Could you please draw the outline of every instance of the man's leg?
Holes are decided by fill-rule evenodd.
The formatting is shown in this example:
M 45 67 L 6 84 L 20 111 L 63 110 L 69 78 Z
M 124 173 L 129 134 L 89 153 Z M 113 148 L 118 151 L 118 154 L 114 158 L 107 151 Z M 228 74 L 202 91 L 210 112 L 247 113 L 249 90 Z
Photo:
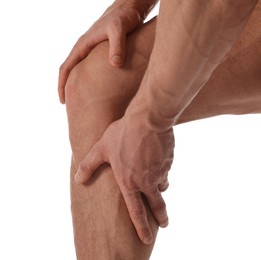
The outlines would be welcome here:
M 108 63 L 108 43 L 102 43 L 71 73 L 66 89 L 66 98 L 72 148 L 73 152 L 73 159 L 71 173 L 72 179 L 71 183 L 72 211 L 77 255 L 79 260 L 92 259 L 148 259 L 153 246 L 142 245 L 131 222 L 122 197 L 110 167 L 106 164 L 98 170 L 91 183 L 85 186 L 74 185 L 73 178 L 80 161 L 87 153 L 91 147 L 101 136 L 103 132 L 110 123 L 123 115 L 127 106 L 137 89 L 147 65 L 153 42 L 155 22 L 151 22 L 150 24 L 128 36 L 127 60 L 123 69 L 112 68 Z M 255 38 L 255 34 L 247 36 L 257 22 L 253 17 L 248 31 L 241 37 L 242 41 L 235 47 L 216 71 L 208 83 L 182 115 L 179 122 L 185 122 L 196 119 L 208 117 L 220 114 L 239 114 L 257 112 L 261 112 L 260 63 L 260 49 L 257 51 L 260 36 Z M 156 237 L 157 227 L 155 221 L 148 210 L 151 225 Z
M 90 184 L 84 186 L 74 184 L 73 177 L 76 172 L 78 165 L 93 145 L 101 136 L 109 124 L 122 116 L 128 104 L 135 93 L 143 76 L 152 47 L 154 32 L 154 26 L 147 25 L 138 32 L 128 36 L 127 61 L 122 69 L 111 67 L 108 62 L 108 42 L 103 43 L 96 47 L 87 58 L 72 71 L 66 86 L 66 101 L 70 133 L 70 137 L 73 153 L 73 159 L 71 171 L 71 194 L 73 223 L 77 256 L 79 260 L 112 260 L 116 259 L 123 260 L 137 260 L 148 259 L 153 246 L 144 245 L 139 239 L 130 219 L 123 199 L 110 167 L 106 165 L 99 170 Z M 148 210 L 151 226 L 156 237 L 158 227 L 156 223 Z

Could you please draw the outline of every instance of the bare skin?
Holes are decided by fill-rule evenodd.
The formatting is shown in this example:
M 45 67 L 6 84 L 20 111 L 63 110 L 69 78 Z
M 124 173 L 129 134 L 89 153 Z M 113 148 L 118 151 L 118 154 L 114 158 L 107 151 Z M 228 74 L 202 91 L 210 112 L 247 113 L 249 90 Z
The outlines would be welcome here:
M 173 158 L 174 139 L 172 125 L 178 121 L 181 114 L 210 77 L 213 71 L 234 42 L 239 36 L 257 3 L 257 0 L 242 0 L 238 1 L 222 0 L 215 0 L 207 1 L 203 0 L 186 2 L 162 0 L 160 4 L 159 19 L 157 26 L 155 42 L 147 69 L 137 93 L 126 110 L 124 117 L 110 125 L 99 142 L 93 147 L 79 166 L 75 179 L 76 183 L 84 183 L 90 180 L 95 171 L 101 164 L 108 162 L 112 167 L 117 181 L 123 195 L 132 220 L 141 240 L 146 244 L 152 243 L 153 238 L 142 199 L 141 192 L 145 195 L 155 218 L 160 226 L 164 227 L 168 225 L 168 220 L 165 203 L 160 193 L 160 187 L 166 185 L 168 170 L 170 169 Z M 157 1 L 133 0 L 126 1 L 116 0 L 106 11 L 98 21 L 81 37 L 64 63 L 61 67 L 59 78 L 59 93 L 61 102 L 64 102 L 64 85 L 71 69 L 87 55 L 98 42 L 108 39 L 110 46 L 109 51 L 110 61 L 113 66 L 121 66 L 124 58 L 125 35 L 136 28 L 149 11 Z
M 76 171 L 80 162 L 95 143 L 101 136 L 110 123 L 122 117 L 131 99 L 138 89 L 149 60 L 155 33 L 155 20 L 128 36 L 127 43 L 126 62 L 122 69 L 112 68 L 108 62 L 108 43 L 104 42 L 96 47 L 70 74 L 66 87 L 66 100 L 73 157 L 71 172 L 71 187 L 72 209 L 77 256 L 78 260 L 95 259 L 148 259 L 154 244 L 145 245 L 139 239 L 132 223 L 120 190 L 110 167 L 106 164 L 99 168 L 91 182 L 86 185 L 76 185 L 73 180 Z M 239 40 L 215 71 L 208 82 L 180 117 L 178 123 L 225 114 L 261 113 L 260 42 L 260 5 L 252 16 Z M 153 235 L 153 243 L 159 227 L 147 205 L 146 212 Z M 163 190 L 167 188 L 167 181 L 158 189 Z
M 104 40 L 109 40 L 109 48 L 108 55 L 110 64 L 115 67 L 121 67 L 124 63 L 126 48 L 126 35 L 139 27 L 159 0 L 115 0 L 106 10 L 102 16 L 90 27 L 88 31 L 81 36 L 60 68 L 58 88 L 60 102 L 65 104 L 65 85 L 68 77 L 71 70 L 90 53 L 92 49 Z
M 210 78 L 212 74 L 242 32 L 256 5 L 258 0 L 242 0 L 238 1 L 226 0 L 208 0 L 176 1 L 161 0 L 154 43 L 149 62 L 137 93 L 130 102 L 123 117 L 109 125 L 101 138 L 92 148 L 81 163 L 75 176 L 75 180 L 79 185 L 90 181 L 96 169 L 104 163 L 110 163 L 128 209 L 132 221 L 142 242 L 148 244 L 153 243 L 153 235 L 148 220 L 141 194 L 144 194 L 152 212 L 159 226 L 164 227 L 168 225 L 166 206 L 160 191 L 160 187 L 166 185 L 168 174 L 173 158 L 174 143 L 173 124 L 177 123 L 182 113 Z

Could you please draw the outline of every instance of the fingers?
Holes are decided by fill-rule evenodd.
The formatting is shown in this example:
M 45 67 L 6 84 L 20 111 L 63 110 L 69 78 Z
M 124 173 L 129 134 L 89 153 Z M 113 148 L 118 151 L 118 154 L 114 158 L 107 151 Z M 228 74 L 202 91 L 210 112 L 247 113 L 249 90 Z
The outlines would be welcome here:
M 110 33 L 109 34 L 109 57 L 111 65 L 115 67 L 118 67 L 122 66 L 123 63 L 125 58 L 126 44 L 126 34 L 117 28 L 118 29 L 111 29 Z
M 168 180 L 167 180 L 163 182 L 158 185 L 158 188 L 160 192 L 162 192 L 166 191 L 169 186 L 169 184 Z
M 145 195 L 151 210 L 160 227 L 163 227 L 161 228 L 167 227 L 168 223 L 168 218 L 166 209 L 166 205 L 160 192 L 158 189 L 155 189 L 155 191 L 149 193 L 145 193 Z
M 75 176 L 75 182 L 78 184 L 82 184 L 87 182 L 92 176 L 95 172 L 95 171 L 100 165 L 104 163 L 103 157 L 97 145 L 95 146 L 94 146 L 88 154 L 80 164 L 78 168 L 78 170 Z
M 82 43 L 81 38 L 80 38 L 73 48 L 63 64 L 61 65 L 59 73 L 58 88 L 58 92 L 60 101 L 63 105 L 65 102 L 65 85 L 69 75 L 72 69 L 90 53 L 93 48 L 93 46 L 87 44 Z
M 125 58 L 126 40 L 126 36 L 125 35 L 121 35 L 118 37 L 112 37 L 109 42 L 110 46 L 109 52 L 110 62 L 112 66 L 120 67 L 123 63 Z
M 151 229 L 149 225 L 145 208 L 142 200 L 141 193 L 139 192 L 124 192 L 123 190 L 123 196 L 130 215 L 130 217 L 134 225 L 138 235 L 141 240 L 144 244 L 151 244 L 153 241 L 153 237 Z
M 94 47 L 99 43 L 107 39 L 109 40 L 110 49 L 109 50 L 110 64 L 115 67 L 120 67 L 123 63 L 125 58 L 126 40 L 126 33 L 122 30 L 121 26 L 116 25 L 111 27 L 109 32 L 106 34 L 96 31 L 95 37 L 90 36 L 92 32 L 90 29 L 85 35 L 81 36 L 71 51 L 69 55 L 65 61 L 60 67 L 58 84 L 58 92 L 60 101 L 63 105 L 65 102 L 65 88 L 66 82 L 71 71 L 74 67 L 86 57 L 87 57 Z

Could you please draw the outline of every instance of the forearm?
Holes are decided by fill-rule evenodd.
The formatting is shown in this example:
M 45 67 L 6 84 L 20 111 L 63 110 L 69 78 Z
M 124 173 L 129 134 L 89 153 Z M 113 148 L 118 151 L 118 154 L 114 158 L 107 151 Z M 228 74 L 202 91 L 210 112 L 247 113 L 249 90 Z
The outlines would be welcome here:
M 147 118 L 153 126 L 167 128 L 171 127 L 178 119 L 181 114 L 201 88 L 207 81 L 224 56 L 229 50 L 234 42 L 239 36 L 254 7 L 254 3 L 244 6 L 240 9 L 238 4 L 225 4 L 221 1 L 193 1 L 187 2 L 169 1 L 161 0 L 160 12 L 157 24 L 155 41 L 148 67 L 138 92 L 128 108 L 126 113 L 130 118 L 135 115 L 139 114 L 142 118 Z
M 239 38 L 233 46 L 229 53 L 224 57 L 221 64 L 217 67 L 209 80 L 192 101 L 182 114 L 177 123 L 187 122 L 193 120 L 211 117 L 224 114 L 240 114 L 261 113 L 261 32 L 260 28 L 261 20 L 261 4 L 259 2 Z
M 249 46 L 245 49 L 240 50 L 235 56 L 229 57 L 220 64 L 204 87 L 200 91 L 184 111 L 178 120 L 177 124 L 188 122 L 195 120 L 226 114 L 240 115 L 244 114 L 261 113 L 261 49 L 255 48 L 255 43 Z M 261 43 L 259 39 L 259 44 Z

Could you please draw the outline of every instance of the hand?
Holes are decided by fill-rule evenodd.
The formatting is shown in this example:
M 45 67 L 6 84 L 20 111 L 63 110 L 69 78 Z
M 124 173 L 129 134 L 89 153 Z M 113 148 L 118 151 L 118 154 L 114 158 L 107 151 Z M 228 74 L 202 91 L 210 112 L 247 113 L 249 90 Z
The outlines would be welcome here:
M 167 175 L 172 163 L 173 158 L 174 138 L 172 128 L 163 132 L 159 132 L 152 128 L 147 124 L 140 120 L 126 120 L 126 116 L 121 119 L 112 123 L 104 133 L 102 137 L 93 147 L 89 153 L 80 164 L 74 181 L 79 184 L 88 182 L 97 168 L 102 164 L 106 162 L 110 163 L 116 179 L 124 198 L 132 221 L 141 240 L 146 244 L 150 244 L 153 240 L 152 234 L 146 214 L 146 211 L 142 200 L 141 193 L 144 194 L 155 218 L 161 227 L 166 227 L 168 224 L 168 220 L 165 203 L 160 192 L 167 189 L 168 185 Z
M 58 88 L 60 102 L 65 104 L 65 97 L 64 90 L 66 82 L 70 72 L 73 68 L 76 65 L 86 57 L 96 45 L 105 40 L 109 40 L 109 59 L 112 66 L 119 67 L 123 64 L 125 57 L 125 48 L 126 34 L 134 30 L 143 23 L 143 18 L 136 9 L 135 6 L 130 6 L 127 1 L 115 1 L 105 12 L 92 26 L 86 33 L 81 36 L 60 68 Z

